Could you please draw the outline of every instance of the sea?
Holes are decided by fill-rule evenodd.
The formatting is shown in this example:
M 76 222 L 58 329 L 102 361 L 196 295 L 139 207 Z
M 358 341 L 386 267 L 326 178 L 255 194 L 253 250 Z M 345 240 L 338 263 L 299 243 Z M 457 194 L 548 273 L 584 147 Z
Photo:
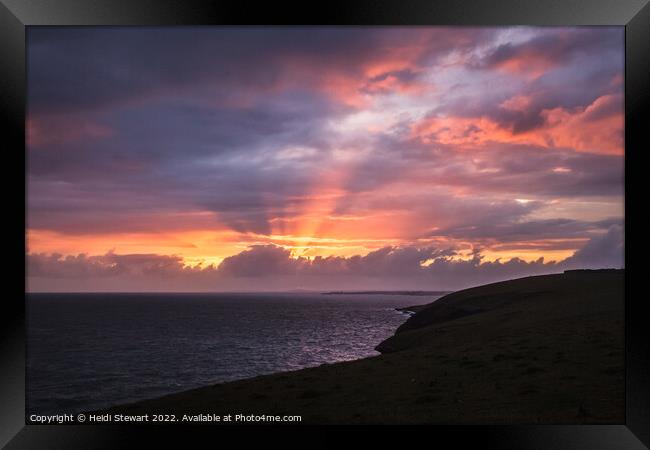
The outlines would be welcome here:
M 89 411 L 218 383 L 379 355 L 374 346 L 392 335 L 409 315 L 394 308 L 429 303 L 440 295 L 341 294 L 329 295 L 319 293 L 157 294 L 103 294 L 28 294 L 26 305 L 27 335 L 26 380 L 26 405 L 28 414 L 59 414 Z

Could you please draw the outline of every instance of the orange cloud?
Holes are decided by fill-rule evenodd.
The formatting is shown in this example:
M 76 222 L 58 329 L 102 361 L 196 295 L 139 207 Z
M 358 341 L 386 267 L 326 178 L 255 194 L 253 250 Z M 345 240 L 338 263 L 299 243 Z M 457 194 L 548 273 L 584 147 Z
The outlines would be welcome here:
M 582 151 L 588 151 L 598 153 L 620 155 L 624 154 L 624 121 L 622 100 L 620 96 L 606 95 L 598 98 L 591 104 L 582 110 L 570 111 L 563 108 L 558 108 L 542 111 L 547 124 L 544 128 L 543 133 L 544 137 L 550 140 L 550 146 L 567 147 Z M 614 108 L 619 112 L 610 112 Z
M 523 53 L 515 57 L 495 64 L 495 67 L 499 70 L 509 73 L 521 75 L 529 79 L 534 79 L 538 78 L 550 69 L 558 65 L 556 62 L 547 57 L 543 54 L 532 53 Z
M 425 143 L 439 143 L 469 148 L 490 143 L 500 143 L 534 145 L 548 148 L 555 147 L 569 148 L 578 151 L 606 154 L 620 155 L 624 154 L 623 132 L 624 128 L 622 97 L 614 95 L 605 95 L 598 98 L 584 109 L 570 110 L 560 107 L 541 111 L 544 122 L 542 126 L 526 132 L 515 133 L 486 116 L 478 117 L 462 117 L 452 116 L 427 118 L 411 126 L 411 135 Z M 526 110 L 530 103 L 530 97 L 519 95 L 500 104 L 503 108 L 520 111 Z
M 217 264 L 225 257 L 240 251 L 246 246 L 240 243 L 239 233 L 228 231 L 198 230 L 157 233 L 106 233 L 86 235 L 70 234 L 65 234 L 52 231 L 27 229 L 27 247 L 29 253 L 49 253 L 72 254 L 84 253 L 94 255 L 103 254 L 110 251 L 127 254 L 146 254 L 150 253 L 182 256 L 184 262 L 193 265 L 199 263 L 209 264 L 213 263 Z
M 438 117 L 426 119 L 414 124 L 411 128 L 411 134 L 413 138 L 418 138 L 425 143 L 439 143 L 449 145 L 469 146 L 474 145 L 480 145 L 490 142 L 513 142 L 522 139 L 513 135 L 511 132 L 503 128 L 498 124 L 487 117 L 471 118 L 449 116 L 447 117 Z

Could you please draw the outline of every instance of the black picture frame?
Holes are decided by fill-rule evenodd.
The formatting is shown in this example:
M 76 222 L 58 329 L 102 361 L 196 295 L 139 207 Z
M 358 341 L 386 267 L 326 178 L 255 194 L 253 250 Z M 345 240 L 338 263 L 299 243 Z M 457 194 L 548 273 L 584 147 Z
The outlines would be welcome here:
M 638 206 L 644 191 L 631 188 L 632 183 L 643 179 L 641 157 L 648 148 L 647 127 L 650 68 L 650 7 L 647 0 L 524 0 L 479 1 L 383 0 L 333 1 L 301 4 L 269 2 L 176 0 L 0 0 L 0 106 L 4 133 L 6 166 L 1 177 L 8 206 L 6 229 L 13 235 L 4 244 L 16 257 L 7 256 L 14 266 L 25 254 L 25 158 L 19 149 L 24 148 L 25 126 L 25 47 L 26 27 L 56 25 L 118 25 L 122 26 L 259 24 L 344 25 L 462 25 L 489 26 L 526 25 L 548 26 L 605 25 L 625 26 L 626 46 L 625 79 L 625 167 L 626 299 L 626 423 L 600 426 L 434 426 L 418 429 L 439 442 L 451 438 L 456 446 L 471 443 L 490 448 L 577 449 L 643 448 L 650 445 L 650 338 L 646 322 L 649 316 L 646 298 L 632 289 L 642 287 L 638 278 L 644 268 L 632 262 L 634 253 L 642 251 L 639 245 L 630 244 L 643 233 Z M 144 436 L 172 444 L 171 436 L 187 430 L 182 425 L 165 428 L 86 425 L 25 425 L 25 336 L 24 297 L 24 264 L 10 280 L 1 302 L 0 383 L 0 444 L 10 448 L 121 448 Z M 202 439 L 215 432 L 223 434 L 223 427 L 193 426 L 191 435 Z M 253 434 L 234 426 L 240 444 Z M 318 433 L 319 444 L 333 437 L 328 433 Z M 265 432 L 275 432 L 278 428 L 265 427 Z M 382 436 L 383 430 L 372 434 Z

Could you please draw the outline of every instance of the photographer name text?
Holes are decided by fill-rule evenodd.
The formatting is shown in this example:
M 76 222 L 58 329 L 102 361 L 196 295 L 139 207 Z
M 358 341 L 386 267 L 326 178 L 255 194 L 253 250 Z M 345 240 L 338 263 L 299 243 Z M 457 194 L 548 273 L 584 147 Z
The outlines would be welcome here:
M 267 422 L 301 422 L 302 416 L 293 416 L 242 414 L 228 414 L 222 415 L 210 413 L 198 414 L 191 415 L 187 414 L 180 415 L 170 414 L 140 414 L 136 415 L 104 413 L 104 414 L 81 414 L 75 414 L 39 415 L 33 414 L 29 416 L 30 423 L 47 424 L 78 423 L 170 423 L 178 422 L 191 423 L 204 423 Z

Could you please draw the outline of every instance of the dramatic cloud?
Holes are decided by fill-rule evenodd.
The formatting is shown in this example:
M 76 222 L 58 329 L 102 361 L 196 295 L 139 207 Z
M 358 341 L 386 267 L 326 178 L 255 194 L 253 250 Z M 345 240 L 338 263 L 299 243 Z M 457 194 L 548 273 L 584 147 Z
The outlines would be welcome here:
M 466 255 L 452 248 L 438 249 L 431 247 L 384 247 L 362 256 L 340 257 L 336 256 L 308 258 L 292 256 L 289 250 L 273 245 L 255 245 L 238 254 L 225 258 L 218 267 L 186 266 L 179 257 L 160 255 L 120 255 L 109 253 L 102 256 L 63 256 L 59 254 L 29 254 L 28 259 L 28 274 L 32 290 L 52 289 L 53 284 L 63 290 L 69 286 L 89 285 L 115 291 L 134 290 L 154 291 L 181 287 L 193 291 L 230 290 L 250 290 L 310 288 L 323 290 L 364 288 L 457 289 L 480 284 L 536 274 L 553 273 L 576 268 L 623 268 L 623 234 L 620 226 L 614 224 L 605 234 L 594 237 L 572 256 L 562 261 L 546 261 L 542 258 L 528 262 L 518 258 L 506 260 L 485 261 L 478 248 Z
M 571 258 L 574 264 L 594 265 L 614 258 L 585 245 L 623 225 L 624 150 L 623 145 L 623 27 L 530 28 L 408 27 L 301 27 L 63 28 L 49 27 L 28 29 L 27 208 L 27 241 L 32 273 L 38 274 L 40 288 L 92 289 L 92 281 L 71 285 L 67 273 L 87 269 L 87 279 L 126 278 L 134 289 L 157 272 L 170 274 L 158 289 L 192 289 L 196 281 L 210 289 L 247 288 L 232 280 L 258 277 L 268 288 L 314 283 L 328 272 L 362 288 L 397 282 L 397 277 L 376 276 L 391 273 L 427 286 L 435 277 L 421 263 L 426 260 L 442 274 L 503 274 L 550 269 L 547 261 Z

